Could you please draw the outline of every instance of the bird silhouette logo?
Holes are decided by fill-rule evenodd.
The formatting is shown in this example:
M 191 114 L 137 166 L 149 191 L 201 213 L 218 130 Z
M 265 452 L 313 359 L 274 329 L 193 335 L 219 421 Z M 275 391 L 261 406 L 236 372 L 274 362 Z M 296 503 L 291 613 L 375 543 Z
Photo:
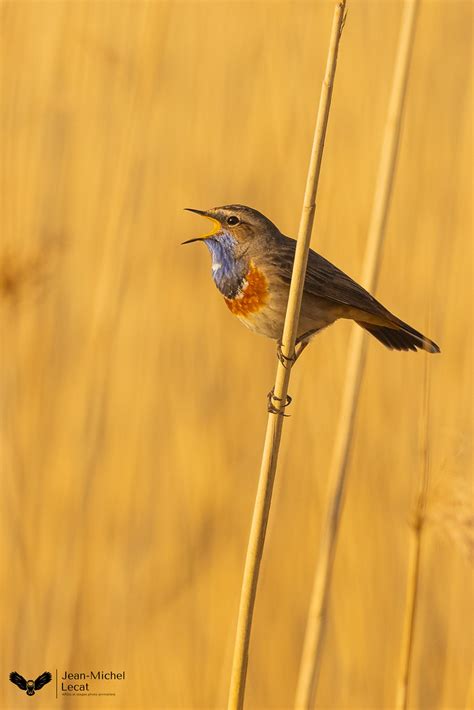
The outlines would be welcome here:
M 10 673 L 10 681 L 22 690 L 26 691 L 27 695 L 31 696 L 35 694 L 35 692 L 51 681 L 52 677 L 50 672 L 44 672 L 34 680 L 26 680 L 25 678 L 15 671 Z

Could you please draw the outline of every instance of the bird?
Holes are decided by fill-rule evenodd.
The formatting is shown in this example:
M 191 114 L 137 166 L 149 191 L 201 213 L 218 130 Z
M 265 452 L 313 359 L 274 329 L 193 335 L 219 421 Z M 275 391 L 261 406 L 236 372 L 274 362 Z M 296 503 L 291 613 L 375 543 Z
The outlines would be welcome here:
M 27 695 L 31 696 L 35 694 L 35 692 L 51 681 L 52 677 L 50 672 L 45 672 L 38 676 L 35 681 L 26 679 L 15 671 L 10 673 L 10 681 L 22 690 L 26 691 Z
M 282 362 L 291 360 L 293 364 L 316 334 L 339 319 L 352 319 L 390 350 L 405 351 L 425 350 L 430 353 L 439 353 L 441 348 L 437 344 L 393 314 L 359 284 L 321 255 L 310 249 L 308 259 L 294 354 L 287 358 L 282 353 L 281 342 L 297 241 L 282 234 L 274 223 L 259 211 L 244 205 L 234 204 L 203 210 L 184 208 L 212 221 L 212 230 L 203 236 L 185 240 L 182 244 L 203 241 L 212 256 L 212 277 L 229 310 L 250 330 L 278 341 L 277 355 Z

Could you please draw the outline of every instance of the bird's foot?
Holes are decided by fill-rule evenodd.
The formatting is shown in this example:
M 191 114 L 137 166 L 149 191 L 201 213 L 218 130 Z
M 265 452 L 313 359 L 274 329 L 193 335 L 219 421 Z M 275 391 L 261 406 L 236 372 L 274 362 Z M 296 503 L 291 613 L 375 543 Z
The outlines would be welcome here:
M 277 357 L 280 362 L 285 368 L 292 367 L 296 361 L 298 356 L 295 351 L 292 356 L 286 356 L 282 350 L 282 346 L 281 342 L 278 342 L 277 347 Z
M 295 363 L 301 355 L 304 350 L 309 344 L 309 340 L 303 340 L 305 341 L 297 342 L 295 350 Z
M 284 404 L 281 398 L 275 396 L 273 387 L 272 390 L 268 393 L 267 398 L 267 412 L 287 417 L 291 415 L 285 414 L 283 410 L 292 403 L 292 398 L 287 394 Z M 274 406 L 274 402 L 279 402 L 278 408 Z

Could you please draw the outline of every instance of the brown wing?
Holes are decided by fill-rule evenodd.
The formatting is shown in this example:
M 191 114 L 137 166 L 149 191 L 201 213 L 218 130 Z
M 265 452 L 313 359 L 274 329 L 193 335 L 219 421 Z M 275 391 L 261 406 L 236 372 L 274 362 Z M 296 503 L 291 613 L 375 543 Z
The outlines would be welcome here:
M 421 348 L 432 353 L 440 352 L 439 346 L 428 338 L 392 314 L 361 286 L 326 259 L 310 249 L 305 282 L 305 292 L 335 305 L 336 317 L 351 318 L 368 331 L 388 348 L 399 350 L 414 350 Z M 294 258 L 296 241 L 281 235 L 278 244 L 278 249 L 270 250 L 273 256 L 266 255 L 271 260 L 276 271 L 285 283 L 290 284 Z
M 379 316 L 383 320 L 387 319 L 392 321 L 395 317 L 363 288 L 343 272 L 323 257 L 310 249 L 308 257 L 308 262 L 305 283 L 305 291 L 319 298 L 325 299 L 341 306 L 341 316 L 343 311 L 347 311 L 347 315 L 351 318 L 350 309 Z M 279 245 L 278 257 L 274 259 L 274 265 L 282 278 L 286 283 L 290 282 L 295 251 L 296 241 L 282 235 Z M 354 317 L 359 314 L 354 313 Z

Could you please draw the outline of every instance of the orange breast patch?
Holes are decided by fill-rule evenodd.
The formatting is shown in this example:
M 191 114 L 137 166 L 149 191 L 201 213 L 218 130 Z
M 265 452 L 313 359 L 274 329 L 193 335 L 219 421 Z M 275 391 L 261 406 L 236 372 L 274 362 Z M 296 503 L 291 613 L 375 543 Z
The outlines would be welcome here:
M 245 316 L 257 312 L 267 303 L 268 297 L 268 283 L 266 278 L 262 272 L 251 262 L 249 271 L 243 286 L 239 294 L 233 299 L 224 298 L 226 305 L 233 314 L 239 316 Z

